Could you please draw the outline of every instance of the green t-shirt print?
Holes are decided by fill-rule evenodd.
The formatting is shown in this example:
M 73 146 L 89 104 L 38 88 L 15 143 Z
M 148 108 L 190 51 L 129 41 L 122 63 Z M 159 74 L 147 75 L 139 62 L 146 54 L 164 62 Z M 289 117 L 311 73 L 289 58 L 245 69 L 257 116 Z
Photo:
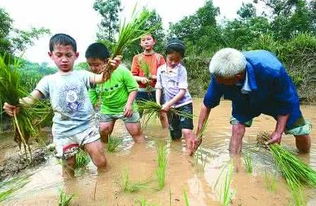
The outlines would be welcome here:
M 131 72 L 125 67 L 119 66 L 111 75 L 110 79 L 102 84 L 98 84 L 95 88 L 89 90 L 89 94 L 92 104 L 96 104 L 99 98 L 101 99 L 101 103 L 100 112 L 103 114 L 121 114 L 124 112 L 124 108 L 128 99 L 129 93 L 133 91 L 138 91 L 138 85 Z M 135 102 L 133 104 L 133 111 L 137 111 L 137 106 Z

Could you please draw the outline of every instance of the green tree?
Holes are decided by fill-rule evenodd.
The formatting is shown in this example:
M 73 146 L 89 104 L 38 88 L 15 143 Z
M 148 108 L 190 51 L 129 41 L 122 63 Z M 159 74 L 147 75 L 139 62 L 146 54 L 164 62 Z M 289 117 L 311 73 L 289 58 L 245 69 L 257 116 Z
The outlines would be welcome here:
M 13 22 L 9 15 L 4 9 L 0 8 L 0 55 L 3 55 L 5 53 L 12 55 L 16 54 L 19 52 L 23 52 L 28 46 L 32 46 L 35 39 L 39 39 L 42 35 L 49 33 L 49 30 L 44 28 L 31 28 L 31 30 L 30 31 L 26 31 L 13 28 L 12 24 Z
M 23 52 L 28 47 L 34 45 L 34 41 L 35 39 L 37 40 L 42 36 L 50 33 L 50 30 L 43 27 L 41 28 L 31 28 L 31 30 L 30 31 L 26 31 L 15 29 L 12 30 L 12 33 L 14 37 L 11 38 L 11 41 L 13 49 L 13 53 L 19 52 Z
M 237 14 L 242 18 L 248 18 L 255 17 L 256 15 L 256 9 L 254 5 L 250 3 L 244 4 L 246 3 L 242 3 L 242 7 L 237 11 Z
M 267 7 L 270 8 L 270 12 L 269 19 L 271 19 L 271 26 L 275 36 L 277 39 L 282 40 L 289 39 L 299 33 L 306 32 L 316 32 L 315 27 L 315 16 L 314 4 L 312 0 L 309 6 L 306 0 L 261 0 L 259 1 L 264 2 Z
M 120 8 L 121 4 L 120 0 L 96 0 L 93 6 L 94 9 L 99 12 L 102 17 L 103 17 L 100 24 L 99 25 L 99 30 L 97 34 L 97 38 L 100 40 L 106 40 L 113 43 L 114 41 L 114 35 L 118 32 L 119 28 L 119 13 L 122 9 Z
M 177 37 L 185 41 L 187 47 L 188 53 L 199 53 L 208 50 L 212 48 L 217 48 L 223 41 L 219 27 L 217 25 L 216 18 L 220 12 L 219 8 L 214 6 L 212 0 L 206 1 L 204 6 L 198 9 L 196 13 L 190 16 L 187 16 L 178 22 L 170 25 L 169 37 Z
M 2 57 L 4 53 L 7 52 L 11 53 L 10 50 L 11 50 L 11 46 L 9 38 L 8 38 L 10 30 L 12 29 L 12 20 L 9 15 L 4 9 L 0 8 L 0 46 L 0 54 Z

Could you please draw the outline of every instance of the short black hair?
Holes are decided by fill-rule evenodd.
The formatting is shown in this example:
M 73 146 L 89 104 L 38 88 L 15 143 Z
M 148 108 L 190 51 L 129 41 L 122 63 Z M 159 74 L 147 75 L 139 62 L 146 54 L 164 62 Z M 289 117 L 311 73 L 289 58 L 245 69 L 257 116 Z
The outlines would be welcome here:
M 58 33 L 54 35 L 50 38 L 49 45 L 49 49 L 51 53 L 54 49 L 54 46 L 59 45 L 69 45 L 73 47 L 74 52 L 77 52 L 77 46 L 76 42 L 74 38 L 67 34 L 62 33 Z
M 170 54 L 171 53 L 176 52 L 180 53 L 182 57 L 184 57 L 185 51 L 185 47 L 184 43 L 180 40 L 176 38 L 171 38 L 173 39 L 168 40 L 166 47 L 166 54 Z
M 100 43 L 91 43 L 93 44 L 89 45 L 85 53 L 85 56 L 88 60 L 88 58 L 95 58 L 104 60 L 109 58 L 110 56 L 110 54 L 107 48 L 104 44 Z
M 151 33 L 147 33 L 143 35 L 142 34 L 141 38 L 148 35 L 152 37 L 153 39 L 153 40 L 157 41 L 156 40 L 155 36 Z

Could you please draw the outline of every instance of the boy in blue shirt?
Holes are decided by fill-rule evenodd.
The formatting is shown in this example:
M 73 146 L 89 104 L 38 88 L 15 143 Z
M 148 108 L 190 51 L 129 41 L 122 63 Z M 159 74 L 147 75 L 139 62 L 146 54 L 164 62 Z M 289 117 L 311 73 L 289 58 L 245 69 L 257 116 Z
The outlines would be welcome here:
M 227 48 L 218 51 L 213 57 L 210 63 L 209 69 L 212 75 L 212 79 L 204 98 L 199 117 L 197 135 L 207 119 L 212 108 L 216 107 L 219 104 L 221 96 L 232 101 L 232 134 L 229 148 L 231 154 L 240 154 L 242 146 L 242 141 L 245 131 L 245 127 L 250 127 L 253 118 L 263 114 L 271 116 L 276 120 L 276 126 L 270 137 L 268 144 L 276 143 L 280 143 L 283 132 L 294 135 L 296 139 L 296 145 L 299 151 L 305 153 L 309 152 L 311 142 L 309 134 L 311 130 L 311 125 L 305 121 L 299 107 L 299 99 L 295 87 L 282 64 L 272 53 L 262 50 L 243 52 L 243 53 L 235 49 Z

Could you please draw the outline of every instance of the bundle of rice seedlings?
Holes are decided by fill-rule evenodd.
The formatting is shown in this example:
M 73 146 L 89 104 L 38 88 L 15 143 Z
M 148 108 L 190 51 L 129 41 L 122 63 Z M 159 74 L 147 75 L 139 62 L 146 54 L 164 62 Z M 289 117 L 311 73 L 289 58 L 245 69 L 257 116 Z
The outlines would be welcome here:
M 116 148 L 123 142 L 123 139 L 121 138 L 119 138 L 111 136 L 108 139 L 107 147 L 107 151 L 110 152 L 115 152 Z
M 84 150 L 80 149 L 79 148 L 79 152 L 78 152 L 75 157 L 76 161 L 75 159 L 76 162 L 75 165 L 75 169 L 85 168 L 89 163 L 90 162 L 90 158 L 89 156 Z
M 125 19 L 123 22 L 120 28 L 117 41 L 114 47 L 114 49 L 112 53 L 112 58 L 113 58 L 119 55 L 122 55 L 124 49 L 142 36 L 146 34 L 150 33 L 158 26 L 156 25 L 147 29 L 143 29 L 147 21 L 153 14 L 153 13 L 146 9 L 143 9 L 138 15 L 136 12 L 136 5 L 133 11 L 131 21 L 127 23 Z M 107 81 L 110 77 L 115 68 L 109 65 L 107 65 L 104 71 L 104 77 Z
M 157 162 L 156 175 L 158 182 L 158 189 L 161 190 L 165 185 L 166 174 L 167 162 L 167 149 L 166 145 L 160 144 L 158 144 L 157 149 Z
M 144 76 L 148 79 L 150 79 L 151 74 L 150 72 L 150 68 L 149 63 L 148 65 L 145 61 L 141 60 L 140 63 L 140 69 L 144 72 Z M 150 90 L 152 88 L 150 84 L 150 80 L 149 82 L 147 82 L 146 86 L 146 90 Z
M 20 107 L 20 110 L 18 114 L 14 114 L 12 121 L 15 131 L 15 140 L 18 144 L 20 148 L 23 144 L 26 154 L 26 156 L 28 151 L 31 160 L 31 150 L 28 143 L 29 139 L 39 134 L 39 128 L 41 125 L 41 120 L 45 118 L 46 116 L 42 114 L 47 114 L 51 112 L 50 108 L 39 101 L 37 104 L 31 107 Z M 12 105 L 21 106 L 19 103 L 19 99 L 28 95 L 28 92 L 25 91 L 24 86 L 21 81 L 22 77 L 18 69 L 21 65 L 18 60 L 13 60 L 9 59 L 6 64 L 5 57 L 0 56 L 0 98 L 2 102 L 6 102 Z
M 58 206 L 69 206 L 70 204 L 70 202 L 74 196 L 74 194 L 68 195 L 62 190 L 60 190 L 59 195 L 59 199 Z
M 280 145 L 278 144 L 272 144 L 268 146 L 271 154 L 273 158 L 281 173 L 286 180 L 289 185 L 297 186 L 306 185 L 316 188 L 316 171 L 312 169 L 309 165 L 299 159 L 292 153 Z M 270 139 L 270 134 L 267 132 L 262 132 L 257 135 L 257 140 L 259 144 L 265 143 L 266 141 Z
M 253 171 L 253 163 L 252 158 L 250 154 L 251 153 L 246 153 L 243 158 L 243 160 L 247 173 L 252 173 Z
M 120 186 L 122 190 L 122 191 L 132 193 L 139 191 L 142 189 L 146 189 L 148 186 L 148 182 L 132 182 L 129 178 L 128 170 L 127 172 L 126 170 L 122 173 Z
M 23 176 L 19 177 L 16 177 L 11 179 L 11 180 L 0 182 L 0 202 L 4 201 L 10 197 L 13 193 L 20 189 L 29 182 L 29 176 Z
M 143 72 L 145 77 L 148 78 L 150 78 L 150 68 L 149 63 L 148 65 L 145 61 L 141 60 L 140 63 L 140 68 Z
M 18 71 L 20 64 L 16 59 L 10 65 L 11 59 L 8 60 L 9 64 L 5 62 L 6 57 L 0 56 L 0 98 L 3 102 L 7 102 L 12 105 L 19 105 L 19 99 L 25 96 L 26 92 L 23 90 L 23 86 L 21 83 L 21 77 Z M 29 138 L 35 134 L 36 130 L 31 121 L 32 120 L 31 115 L 27 110 L 28 109 L 21 108 L 19 114 L 14 113 L 13 123 L 15 131 L 16 131 L 15 136 L 15 140 L 19 145 L 23 144 L 25 150 L 27 155 L 27 150 L 31 156 L 31 151 L 28 142 Z
M 162 107 L 162 106 L 153 101 L 151 101 L 139 100 L 138 102 L 137 100 L 139 110 L 142 110 L 143 112 L 143 124 L 146 125 L 147 125 L 148 121 L 154 117 L 159 117 Z M 188 118 L 193 119 L 193 115 L 192 114 L 180 111 L 174 108 L 171 108 L 168 112 L 168 113 L 178 115 L 178 116 Z

